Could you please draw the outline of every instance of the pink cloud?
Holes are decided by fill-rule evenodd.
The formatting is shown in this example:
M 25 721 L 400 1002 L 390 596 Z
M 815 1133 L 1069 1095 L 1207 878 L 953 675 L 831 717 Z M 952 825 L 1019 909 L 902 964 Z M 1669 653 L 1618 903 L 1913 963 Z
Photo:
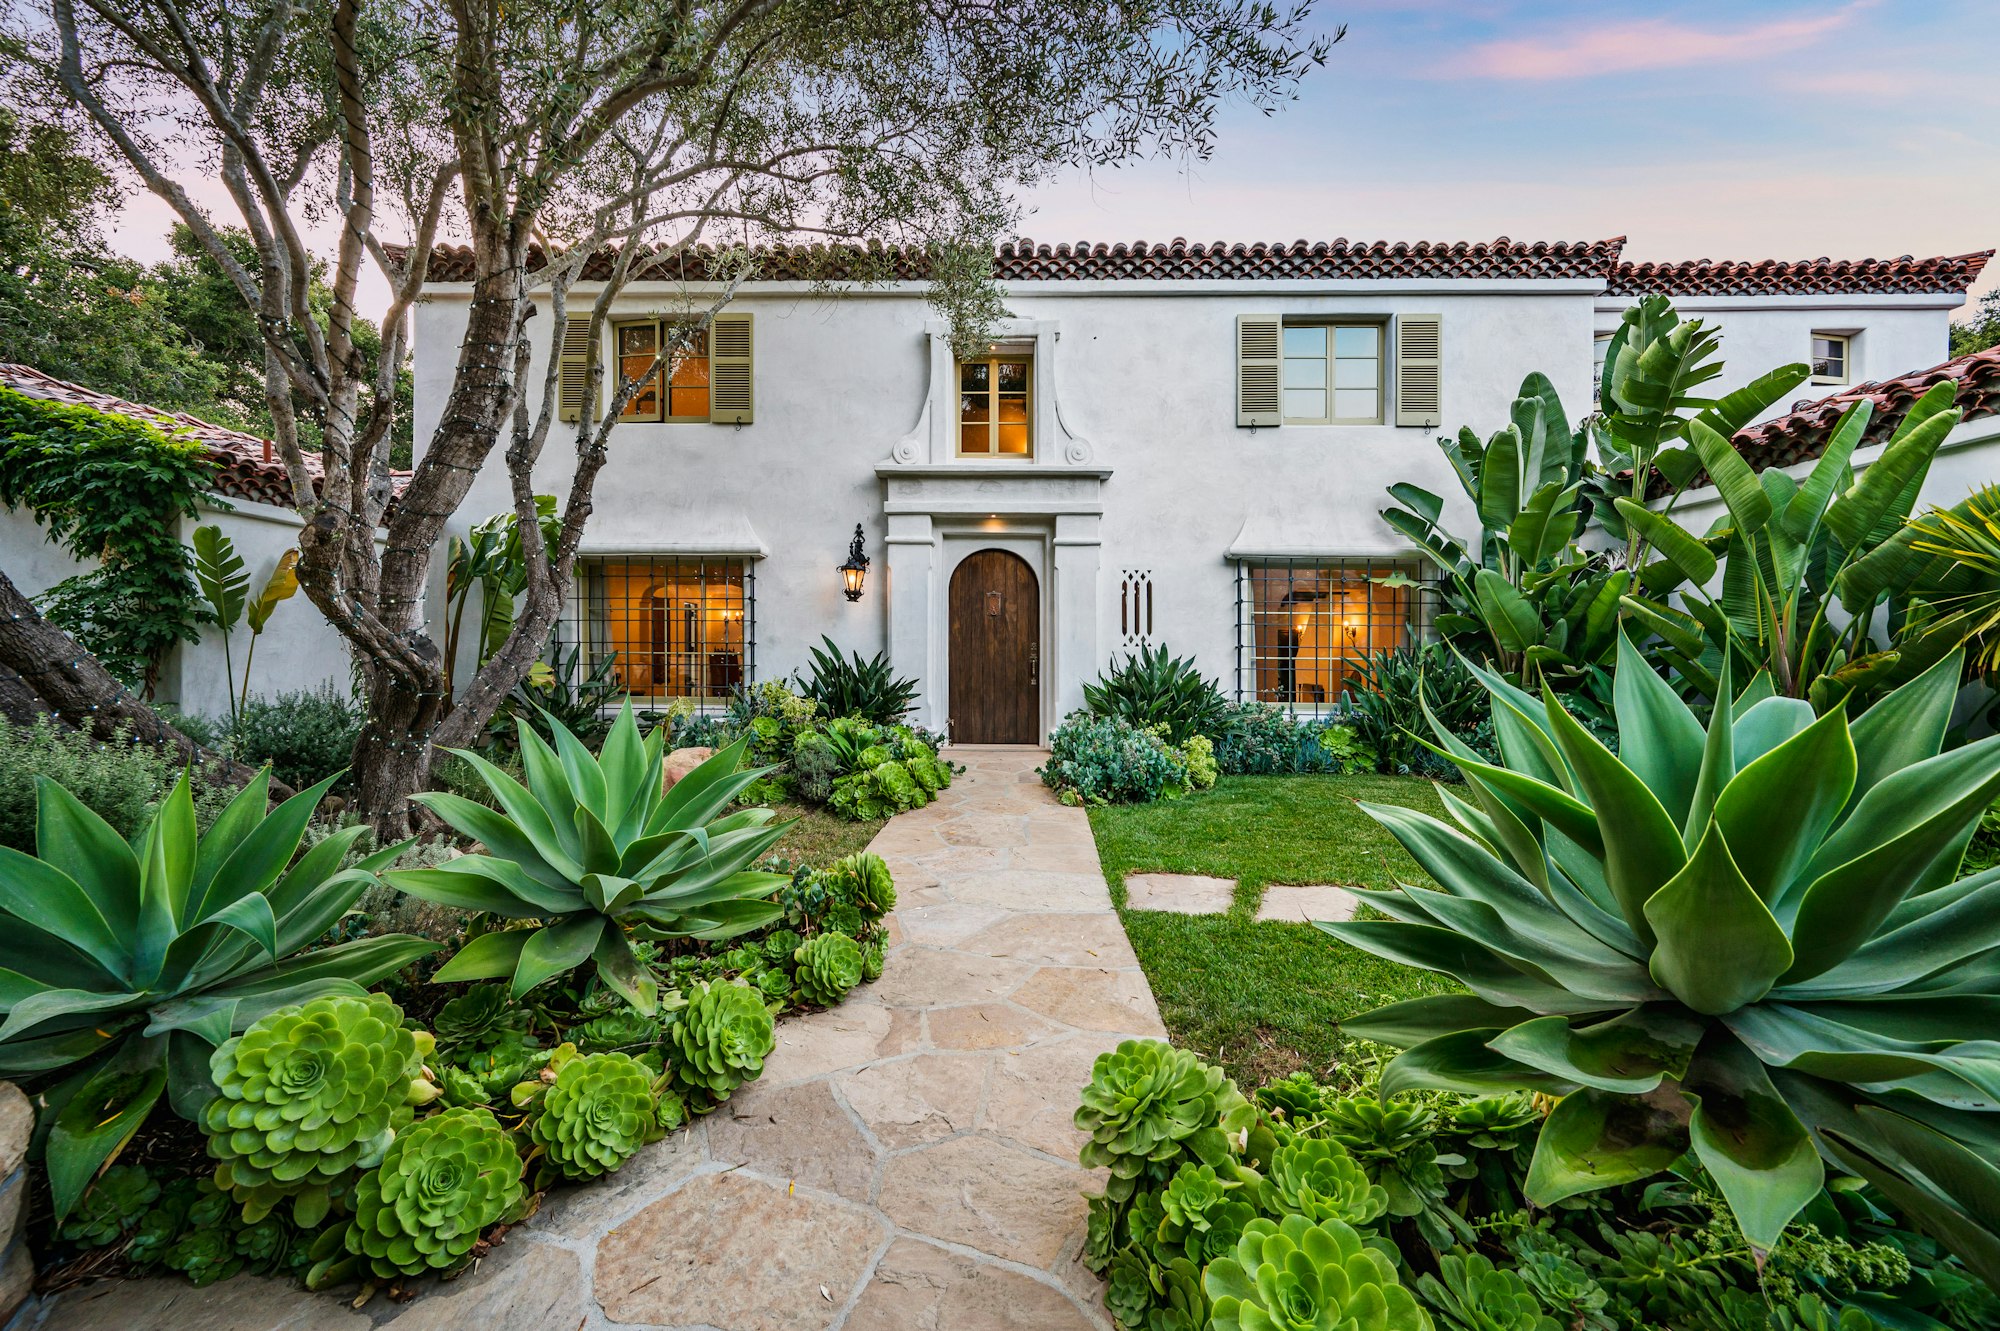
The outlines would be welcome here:
M 1546 81 L 1599 76 L 1613 73 L 1672 68 L 1711 62 L 1753 60 L 1810 45 L 1844 26 L 1872 0 L 1858 0 L 1830 14 L 1777 20 L 1730 30 L 1702 28 L 1664 19 L 1638 20 L 1556 31 L 1539 37 L 1493 41 L 1473 47 L 1444 65 L 1440 74 L 1513 80 Z

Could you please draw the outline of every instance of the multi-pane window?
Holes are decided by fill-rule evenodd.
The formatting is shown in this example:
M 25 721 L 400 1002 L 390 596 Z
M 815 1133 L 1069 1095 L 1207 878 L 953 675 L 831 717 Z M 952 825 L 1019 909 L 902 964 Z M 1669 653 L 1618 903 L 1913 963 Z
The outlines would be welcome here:
M 1384 326 L 1376 323 L 1288 323 L 1283 327 L 1282 350 L 1283 421 L 1287 424 L 1372 424 L 1382 422 Z
M 1597 333 L 1594 339 L 1592 385 L 1592 399 L 1594 403 L 1601 401 L 1603 377 L 1614 333 Z
M 1028 356 L 995 354 L 984 358 L 960 361 L 960 454 L 1031 457 L 1033 445 L 1030 427 L 1032 363 Z
M 1819 384 L 1844 384 L 1849 382 L 1850 360 L 1850 339 L 1844 335 L 1825 333 L 1814 333 L 1812 340 L 1812 382 Z
M 1369 655 L 1420 641 L 1429 630 L 1435 594 L 1417 567 L 1391 560 L 1340 559 L 1244 561 L 1239 570 L 1238 641 L 1239 697 L 1316 713 L 1339 705 L 1344 692 L 1353 688 Z
M 629 402 L 620 419 L 628 421 L 708 421 L 710 417 L 710 366 L 707 331 L 672 320 L 652 320 L 617 325 L 615 332 L 620 380 L 644 378 L 644 383 Z M 661 347 L 666 346 L 669 354 L 662 359 Z
M 726 557 L 658 557 L 634 555 L 601 557 L 579 562 L 579 585 L 571 639 L 580 645 L 578 674 L 587 677 L 609 657 L 613 679 L 637 699 L 661 701 L 685 699 L 704 705 L 721 703 L 754 677 L 754 577 L 749 560 Z

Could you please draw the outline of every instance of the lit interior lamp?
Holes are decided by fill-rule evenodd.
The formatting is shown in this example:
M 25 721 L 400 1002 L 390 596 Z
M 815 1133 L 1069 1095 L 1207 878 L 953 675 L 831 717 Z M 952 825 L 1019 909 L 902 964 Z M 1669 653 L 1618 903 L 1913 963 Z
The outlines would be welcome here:
M 864 537 L 862 524 L 857 523 L 847 559 L 839 568 L 844 582 L 844 594 L 847 601 L 858 602 L 862 596 L 865 577 L 870 561 L 864 550 Z

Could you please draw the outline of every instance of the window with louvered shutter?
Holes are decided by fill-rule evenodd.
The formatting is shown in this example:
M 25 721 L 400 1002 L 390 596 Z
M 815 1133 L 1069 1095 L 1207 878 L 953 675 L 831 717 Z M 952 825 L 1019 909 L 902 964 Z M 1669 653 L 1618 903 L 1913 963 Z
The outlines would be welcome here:
M 753 422 L 753 338 L 752 315 L 745 313 L 720 313 L 713 319 L 709 335 L 710 393 L 709 417 L 710 423 L 745 424 Z
M 1282 420 L 1280 383 L 1281 365 L 1281 317 L 1274 314 L 1262 315 L 1238 315 L 1237 320 L 1237 377 L 1238 399 L 1237 423 L 1239 427 L 1279 426 Z
M 592 349 L 589 337 L 591 319 L 583 317 L 566 319 L 559 353 L 558 380 L 558 414 L 561 421 L 572 422 L 579 420 L 589 383 Z
M 1436 429 L 1441 425 L 1441 315 L 1402 315 L 1397 321 L 1395 425 Z

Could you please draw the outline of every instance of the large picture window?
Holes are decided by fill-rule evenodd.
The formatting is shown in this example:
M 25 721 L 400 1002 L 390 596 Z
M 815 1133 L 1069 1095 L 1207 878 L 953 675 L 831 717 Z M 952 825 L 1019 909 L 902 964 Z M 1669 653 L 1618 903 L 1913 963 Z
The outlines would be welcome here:
M 1416 566 L 1385 559 L 1244 561 L 1240 566 L 1238 617 L 1239 697 L 1315 713 L 1333 709 L 1354 685 L 1369 654 L 1419 642 L 1429 630 L 1434 593 Z
M 631 399 L 620 418 L 626 421 L 707 422 L 710 418 L 710 363 L 707 331 L 664 319 L 618 324 L 615 331 L 620 380 L 646 377 L 643 385 Z M 654 367 L 663 346 L 673 347 L 667 363 Z
M 638 701 L 691 700 L 699 705 L 720 704 L 754 678 L 754 576 L 750 562 L 740 558 L 634 556 L 606 556 L 580 562 L 574 640 L 580 644 L 579 671 L 586 676 L 610 657 L 613 678 Z

